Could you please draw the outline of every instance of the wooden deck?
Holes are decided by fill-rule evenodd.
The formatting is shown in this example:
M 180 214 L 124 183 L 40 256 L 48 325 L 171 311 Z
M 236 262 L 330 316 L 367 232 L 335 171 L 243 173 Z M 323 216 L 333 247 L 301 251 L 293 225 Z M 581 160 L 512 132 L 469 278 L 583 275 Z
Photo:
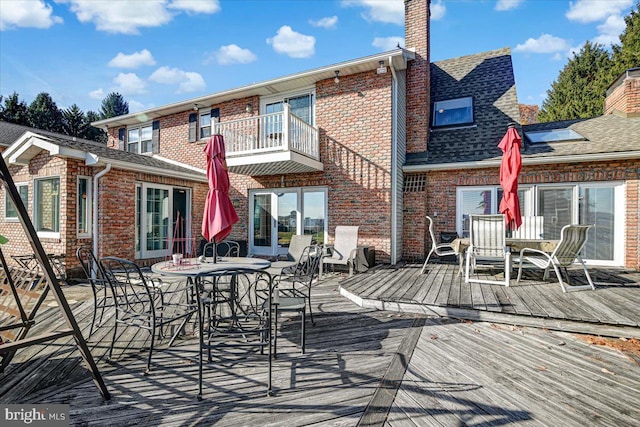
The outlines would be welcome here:
M 541 271 L 524 274 L 519 285 L 513 277 L 510 286 L 465 283 L 463 275 L 457 275 L 457 265 L 432 263 L 424 274 L 420 274 L 421 265 L 413 264 L 398 266 L 379 266 L 366 273 L 356 275 L 342 282 L 340 286 L 342 294 L 361 306 L 399 312 L 418 313 L 437 316 L 548 328 L 565 331 L 620 337 L 640 337 L 640 273 L 621 269 L 600 269 L 590 268 L 590 274 L 598 289 L 563 293 L 559 284 L 551 278 L 543 283 Z M 571 282 L 577 285 L 587 282 L 582 270 L 569 270 Z
M 381 268 L 343 280 L 343 276 L 332 275 L 313 288 L 315 327 L 308 326 L 307 355 L 298 352 L 299 320 L 281 322 L 279 334 L 279 356 L 274 363 L 274 396 L 265 396 L 266 359 L 256 353 L 229 353 L 205 366 L 204 401 L 197 401 L 197 340 L 188 335 L 170 348 L 163 347 L 154 355 L 151 375 L 145 376 L 146 353 L 138 350 L 148 342 L 145 334 L 129 329 L 119 337 L 115 364 L 105 360 L 112 328 L 104 326 L 90 338 L 90 346 L 113 398 L 107 402 L 102 400 L 72 343 L 63 340 L 22 350 L 0 378 L 0 403 L 69 403 L 72 425 L 204 425 L 239 426 L 262 425 L 390 426 L 531 425 L 637 425 L 640 418 L 640 360 L 611 348 L 597 346 L 570 333 L 540 328 L 516 327 L 487 322 L 428 317 L 421 314 L 408 313 L 418 300 L 444 303 L 465 301 L 464 309 L 499 313 L 496 303 L 483 302 L 456 279 L 451 265 L 434 265 L 426 275 L 419 275 L 419 266 L 410 265 L 403 268 Z M 56 309 L 42 310 L 38 320 L 40 330 L 50 329 L 62 321 Z M 73 305 L 78 321 L 87 328 L 92 303 L 79 301 Z M 360 307 L 339 294 L 357 287 L 370 307 Z M 634 273 L 618 273 L 629 281 L 619 289 L 640 291 Z M 404 313 L 374 309 L 373 301 L 404 309 Z M 423 313 L 436 314 L 435 307 L 446 309 L 447 305 L 426 304 Z M 64 290 L 78 293 L 68 297 L 79 300 L 82 288 L 74 286 Z M 524 296 L 510 309 L 533 303 Z M 605 287 L 589 294 L 594 298 L 610 291 Z M 567 295 L 584 298 L 588 291 Z M 503 290 L 506 299 L 516 287 Z M 481 296 L 491 288 L 482 284 Z M 607 312 L 600 301 L 598 313 Z M 626 324 L 617 327 L 632 329 L 638 327 Z M 569 323 L 598 323 L 573 320 Z M 604 280 L 598 271 L 597 282 Z

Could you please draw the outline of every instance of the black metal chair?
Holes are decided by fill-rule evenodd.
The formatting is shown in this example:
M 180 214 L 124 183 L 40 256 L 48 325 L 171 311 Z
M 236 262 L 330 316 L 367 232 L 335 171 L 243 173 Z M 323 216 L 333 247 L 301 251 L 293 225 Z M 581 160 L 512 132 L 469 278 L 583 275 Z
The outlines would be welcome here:
M 207 352 L 209 362 L 212 362 L 212 351 L 228 347 L 258 348 L 262 355 L 268 347 L 268 364 L 267 395 L 271 395 L 272 345 L 273 336 L 272 329 L 272 302 L 273 282 L 270 274 L 249 269 L 230 269 L 199 274 L 195 280 L 198 297 L 198 312 L 200 343 L 199 355 L 198 400 L 202 400 L 203 366 L 203 352 Z M 217 288 L 220 282 L 225 285 L 225 292 L 220 292 Z M 216 355 L 222 358 L 229 353 L 220 350 Z M 227 294 L 227 283 L 230 287 Z
M 100 311 L 100 315 L 97 327 L 101 327 L 104 313 L 107 308 L 114 307 L 114 302 L 109 289 L 109 285 L 103 270 L 91 249 L 84 247 L 78 247 L 76 254 L 87 280 L 91 287 L 94 301 L 94 308 L 89 335 L 90 337 L 93 333 L 98 311 Z
M 308 306 L 312 325 L 315 325 L 311 303 L 311 288 L 314 280 L 318 279 L 319 266 L 322 256 L 322 247 L 315 245 L 311 245 L 304 248 L 298 261 L 294 266 L 282 269 L 281 274 L 275 277 L 274 280 L 277 291 L 277 298 L 274 297 L 276 330 L 277 326 L 278 315 L 282 312 L 295 312 L 300 314 L 301 318 L 301 339 L 300 344 L 302 353 L 305 353 L 305 343 L 306 307 Z M 277 335 L 274 339 L 274 354 L 277 354 Z
M 150 278 L 144 275 L 138 265 L 128 260 L 115 257 L 101 258 L 100 263 L 113 295 L 115 310 L 113 336 L 108 358 L 112 360 L 113 350 L 116 341 L 118 324 L 136 327 L 149 331 L 151 340 L 145 374 L 150 372 L 151 360 L 157 333 L 158 339 L 165 338 L 164 329 L 168 326 L 180 322 L 174 331 L 168 346 L 171 346 L 190 318 L 197 310 L 194 289 L 179 285 L 174 289 L 168 289 L 159 278 Z
M 240 257 L 240 245 L 237 241 L 225 240 L 218 243 L 208 242 L 204 245 L 203 249 L 202 254 L 205 258 L 213 257 L 215 251 L 219 257 Z

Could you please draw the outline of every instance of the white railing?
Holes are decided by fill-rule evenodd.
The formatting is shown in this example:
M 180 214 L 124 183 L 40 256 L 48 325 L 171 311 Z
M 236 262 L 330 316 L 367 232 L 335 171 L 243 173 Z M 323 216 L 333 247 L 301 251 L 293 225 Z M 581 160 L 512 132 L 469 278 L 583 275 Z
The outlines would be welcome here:
M 319 144 L 318 129 L 310 125 L 291 113 L 289 104 L 284 104 L 284 110 L 280 112 L 261 115 L 245 119 L 240 119 L 220 122 L 214 125 L 214 131 L 223 135 L 225 141 L 226 157 L 235 157 L 281 151 L 295 151 L 319 161 Z

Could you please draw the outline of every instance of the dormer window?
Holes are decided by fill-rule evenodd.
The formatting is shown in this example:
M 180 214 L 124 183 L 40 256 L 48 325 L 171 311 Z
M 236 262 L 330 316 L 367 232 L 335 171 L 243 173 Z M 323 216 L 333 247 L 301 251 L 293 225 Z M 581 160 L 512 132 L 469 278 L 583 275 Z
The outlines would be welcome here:
M 473 97 L 466 97 L 465 98 L 461 98 L 439 101 L 434 102 L 432 127 L 460 126 L 473 124 Z

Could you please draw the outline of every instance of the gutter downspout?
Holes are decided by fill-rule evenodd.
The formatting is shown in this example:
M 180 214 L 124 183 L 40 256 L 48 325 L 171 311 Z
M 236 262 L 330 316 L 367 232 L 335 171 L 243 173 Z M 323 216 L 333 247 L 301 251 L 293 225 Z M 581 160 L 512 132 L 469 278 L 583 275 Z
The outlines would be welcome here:
M 398 214 L 397 209 L 398 196 L 397 179 L 398 172 L 397 133 L 398 129 L 397 127 L 398 103 L 397 99 L 398 95 L 398 82 L 395 70 L 393 64 L 393 57 L 389 55 L 389 66 L 391 70 L 392 78 L 392 142 L 391 165 L 391 206 L 391 264 L 395 266 L 398 252 L 397 243 L 398 242 L 397 235 Z
M 98 257 L 98 193 L 99 181 L 101 177 L 108 173 L 111 169 L 111 165 L 112 164 L 108 163 L 105 168 L 96 174 L 94 178 L 93 187 L 93 210 L 92 214 L 93 220 L 93 252 L 96 257 Z

